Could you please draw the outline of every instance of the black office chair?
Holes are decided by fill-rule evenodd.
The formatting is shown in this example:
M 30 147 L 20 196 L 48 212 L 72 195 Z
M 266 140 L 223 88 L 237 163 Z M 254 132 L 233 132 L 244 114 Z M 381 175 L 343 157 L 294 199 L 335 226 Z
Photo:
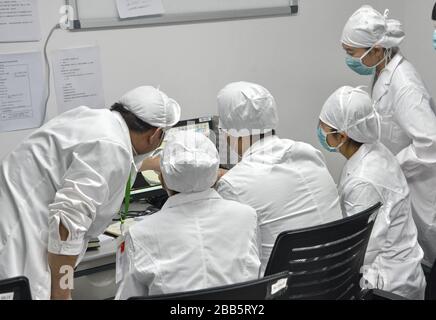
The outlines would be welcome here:
M 278 274 L 268 276 L 260 279 L 229 285 L 204 289 L 193 291 L 175 293 L 144 297 L 132 297 L 127 300 L 276 300 L 285 299 L 284 294 L 287 288 L 288 272 L 283 272 Z
M 19 276 L 21 277 L 16 277 L 4 280 L 0 280 L 0 300 L 32 300 L 31 295 L 29 282 L 27 278 L 23 276 Z
M 361 276 L 360 272 L 373 225 L 382 203 L 378 203 L 361 213 L 323 225 L 292 231 L 282 232 L 277 238 L 264 275 L 269 275 L 287 270 L 289 273 L 288 290 L 286 294 L 289 299 L 319 300 L 358 299 L 361 290 L 359 283 Z
M 408 299 L 396 294 L 382 290 L 376 289 L 365 289 L 367 290 L 362 290 L 359 297 L 360 300 L 367 300 L 380 301 L 395 300 L 399 300 L 401 301 L 406 300 L 410 300 Z
M 430 272 L 429 278 L 427 280 L 426 295 L 425 299 L 428 300 L 436 300 L 436 259 L 433 264 L 432 268 Z

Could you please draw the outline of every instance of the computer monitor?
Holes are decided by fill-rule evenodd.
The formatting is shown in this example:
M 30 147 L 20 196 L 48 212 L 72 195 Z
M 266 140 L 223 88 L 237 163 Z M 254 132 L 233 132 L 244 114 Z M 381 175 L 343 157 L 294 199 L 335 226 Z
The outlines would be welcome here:
M 162 187 L 157 173 L 151 170 L 139 172 L 131 191 L 131 196 L 134 200 L 155 198 L 158 197 L 166 196 L 166 192 Z M 181 121 L 167 131 L 164 139 L 159 149 L 163 148 L 170 137 L 180 131 L 193 130 L 202 133 L 210 139 L 216 144 L 216 137 L 214 121 L 212 117 L 203 117 L 199 118 L 191 119 Z

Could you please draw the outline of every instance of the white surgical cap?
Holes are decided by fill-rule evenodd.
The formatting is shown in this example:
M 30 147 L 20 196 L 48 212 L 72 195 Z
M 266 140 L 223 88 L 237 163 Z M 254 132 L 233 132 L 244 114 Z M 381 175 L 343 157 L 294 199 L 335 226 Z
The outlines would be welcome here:
M 397 20 L 391 19 L 387 19 L 388 10 L 386 10 L 384 16 L 370 6 L 366 5 L 358 9 L 348 20 L 344 28 L 341 41 L 342 43 L 355 48 L 369 48 L 378 45 L 384 48 L 390 49 L 388 48 L 398 47 L 403 40 L 405 36 L 401 23 Z
M 151 86 L 141 86 L 126 93 L 119 101 L 124 107 L 140 119 L 152 126 L 160 128 L 170 127 L 176 124 L 180 119 L 181 111 L 180 107 L 176 101 L 170 98 L 163 92 Z
M 379 128 L 378 115 L 373 107 L 373 103 L 368 93 L 358 88 L 344 86 L 335 91 L 327 100 L 323 107 L 319 118 L 323 122 L 333 128 L 341 132 L 345 132 L 350 138 L 357 142 L 364 143 L 373 143 L 377 141 L 379 137 Z
M 278 124 L 278 117 L 276 103 L 273 97 L 268 90 L 261 86 L 256 84 L 245 82 L 237 82 L 229 84 L 220 91 L 217 98 L 218 110 L 220 121 L 220 127 L 234 137 L 240 137 L 269 132 L 276 128 Z
M 219 165 L 219 156 L 215 145 L 204 135 L 191 130 L 181 132 L 171 136 L 164 148 L 161 159 L 161 169 L 164 181 L 168 189 L 182 193 L 200 192 L 212 187 L 216 182 Z

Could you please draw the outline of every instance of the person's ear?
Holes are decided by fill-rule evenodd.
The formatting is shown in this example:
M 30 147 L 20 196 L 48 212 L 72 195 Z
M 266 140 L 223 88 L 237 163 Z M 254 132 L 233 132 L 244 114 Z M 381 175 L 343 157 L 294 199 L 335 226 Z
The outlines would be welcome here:
M 342 142 L 345 143 L 349 140 L 349 136 L 344 132 L 339 132 L 338 135 L 339 133 L 339 137 L 341 144 Z
M 373 51 L 375 58 L 376 56 L 379 60 L 383 58 L 385 53 L 385 49 L 383 47 L 377 46 L 376 46 Z

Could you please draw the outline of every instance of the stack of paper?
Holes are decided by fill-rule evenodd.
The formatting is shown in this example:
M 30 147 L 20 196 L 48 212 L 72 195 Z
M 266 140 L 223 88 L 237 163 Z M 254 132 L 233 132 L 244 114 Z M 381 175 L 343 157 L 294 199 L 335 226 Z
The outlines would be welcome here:
M 98 238 L 95 238 L 91 239 L 88 243 L 88 245 L 87 250 L 94 250 L 99 248 L 100 246 L 100 242 Z

